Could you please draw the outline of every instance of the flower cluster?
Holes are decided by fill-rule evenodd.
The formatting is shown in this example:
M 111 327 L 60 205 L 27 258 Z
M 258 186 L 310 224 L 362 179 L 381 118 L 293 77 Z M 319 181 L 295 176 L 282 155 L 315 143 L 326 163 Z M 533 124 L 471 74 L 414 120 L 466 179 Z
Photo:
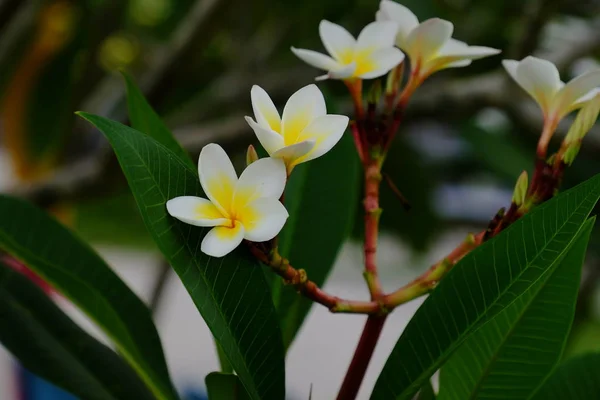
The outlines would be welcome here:
M 188 224 L 213 228 L 202 241 L 201 250 L 208 255 L 219 257 L 231 252 L 244 240 L 262 242 L 272 240 L 284 226 L 288 214 L 280 200 L 284 191 L 286 180 L 296 165 L 312 160 L 328 152 L 341 138 L 349 123 L 349 117 L 327 114 L 325 100 L 317 85 L 311 84 L 300 89 L 291 96 L 280 114 L 267 92 L 257 85 L 251 88 L 251 101 L 254 117 L 246 117 L 247 122 L 270 157 L 254 161 L 258 156 L 249 157 L 248 166 L 238 178 L 230 160 L 222 148 L 215 144 L 209 144 L 201 152 L 198 165 L 201 185 L 208 199 L 188 196 L 178 197 L 166 202 L 170 215 Z M 360 87 L 360 80 L 378 78 L 391 71 L 393 85 L 399 86 L 403 81 L 399 68 L 407 57 L 410 62 L 410 74 L 400 98 L 405 100 L 428 76 L 442 69 L 469 66 L 473 60 L 498 54 L 501 50 L 480 46 L 471 46 L 453 38 L 453 23 L 435 17 L 421 22 L 409 9 L 391 0 L 382 0 L 374 21 L 366 26 L 356 38 L 341 26 L 324 20 L 319 24 L 319 34 L 328 55 L 306 49 L 290 48 L 294 54 L 307 63 L 327 72 L 315 80 L 342 79 L 352 88 Z M 570 112 L 583 106 L 593 98 L 596 102 L 590 109 L 596 110 L 598 99 L 596 86 L 600 86 L 600 70 L 582 75 L 565 84 L 560 79 L 558 71 L 552 63 L 532 56 L 521 61 L 504 60 L 503 65 L 511 77 L 534 98 L 543 111 L 545 123 L 538 150 L 540 156 L 545 156 L 545 148 L 559 121 Z M 362 101 L 360 92 L 354 100 L 360 109 Z M 357 149 L 362 156 L 361 139 L 357 138 Z M 403 107 L 406 102 L 398 101 L 396 107 Z M 585 133 L 578 132 L 578 139 Z

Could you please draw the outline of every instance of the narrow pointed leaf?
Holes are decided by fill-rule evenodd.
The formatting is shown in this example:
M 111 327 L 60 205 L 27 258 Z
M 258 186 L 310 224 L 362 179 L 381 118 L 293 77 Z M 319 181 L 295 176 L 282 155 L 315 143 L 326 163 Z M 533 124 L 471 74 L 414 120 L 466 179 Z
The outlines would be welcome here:
M 98 116 L 82 113 L 81 115 L 104 133 L 113 147 L 140 209 L 144 222 L 161 251 L 179 276 L 201 314 L 251 397 L 255 399 L 283 398 L 285 391 L 284 366 L 284 351 L 276 312 L 271 297 L 271 293 L 259 264 L 243 246 L 223 258 L 212 258 L 200 252 L 200 244 L 207 230 L 182 223 L 168 215 L 165 204 L 170 199 L 182 195 L 203 196 L 197 173 L 171 151 L 149 136 L 118 123 Z
M 595 217 L 586 222 L 574 244 L 564 256 L 555 270 L 546 272 L 532 287 L 520 296 L 511 304 L 471 334 L 443 368 L 440 377 L 440 400 L 485 399 L 503 399 L 510 400 L 529 399 L 533 392 L 544 380 L 561 358 L 574 316 L 583 263 Z
M 166 147 L 179 157 L 182 161 L 192 168 L 196 168 L 189 155 L 176 140 L 171 132 L 165 125 L 161 119 L 147 101 L 141 91 L 128 74 L 122 72 L 127 88 L 127 102 L 130 121 L 133 128 L 148 135 Z
M 358 199 L 360 167 L 353 142 L 349 136 L 344 136 L 332 151 L 321 158 L 299 166 L 293 171 L 286 189 L 285 203 L 290 215 L 285 227 L 280 236 L 280 253 L 296 267 L 305 269 L 310 279 L 320 286 L 324 283 L 344 242 L 350 234 Z M 292 287 L 285 286 L 277 279 L 274 288 L 274 300 L 277 305 L 281 321 L 284 344 L 288 347 L 304 321 L 313 303 L 297 293 Z
M 93 320 L 109 337 L 158 399 L 176 399 L 177 395 L 171 383 L 163 353 L 161 343 L 147 307 L 90 247 L 48 215 L 39 209 L 24 201 L 0 195 L 0 247 L 20 260 L 67 297 Z
M 583 224 L 600 196 L 600 174 L 593 178 L 541 205 L 512 225 L 496 237 L 465 256 L 425 301 L 411 320 L 392 351 L 374 388 L 371 399 L 411 399 L 427 379 L 445 362 L 472 331 L 502 310 L 522 294 L 547 271 L 554 269 L 562 256 L 569 249 Z
M 239 379 L 236 375 L 216 372 L 212 372 L 206 376 L 205 381 L 209 400 L 247 400 L 249 397 Z
M 588 400 L 600 398 L 600 353 L 595 352 L 578 356 L 568 360 L 561 364 L 548 378 L 543 385 L 532 398 L 532 400 Z
M 18 358 L 21 364 L 29 370 L 39 376 L 79 397 L 92 400 L 119 399 L 125 400 L 130 399 L 150 400 L 155 399 L 129 365 L 113 351 L 93 338 L 79 327 L 69 318 L 30 280 L 0 263 L 0 341 L 5 348 Z

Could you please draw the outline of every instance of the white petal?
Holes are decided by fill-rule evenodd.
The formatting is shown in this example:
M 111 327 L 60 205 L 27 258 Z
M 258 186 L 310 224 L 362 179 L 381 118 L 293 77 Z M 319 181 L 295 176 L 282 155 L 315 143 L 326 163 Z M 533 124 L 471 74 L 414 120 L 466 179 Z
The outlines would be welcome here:
M 360 65 L 356 72 L 361 79 L 370 79 L 379 77 L 386 74 L 388 72 L 403 61 L 405 57 L 401 50 L 395 47 L 388 47 L 386 48 L 380 49 L 371 55 L 367 64 L 371 69 L 364 72 L 360 70 Z
M 250 117 L 246 116 L 245 118 L 247 122 L 253 130 L 261 144 L 270 155 L 284 146 L 283 136 L 280 134 L 269 129 L 262 127 Z
M 303 141 L 289 146 L 284 147 L 271 156 L 274 157 L 283 159 L 285 163 L 288 168 L 288 172 L 297 164 L 297 160 L 301 158 L 310 152 L 316 144 L 316 140 L 312 139 L 312 140 Z
M 473 60 L 501 53 L 501 50 L 483 46 L 469 46 L 465 43 L 454 39 L 449 39 L 439 51 L 437 57 L 453 57 Z
M 280 198 L 284 190 L 287 177 L 285 165 L 281 159 L 271 158 L 263 158 L 252 163 L 244 170 L 239 179 L 234 194 L 234 208 L 237 212 L 251 202 L 262 197 L 272 197 L 278 199 Z
M 377 22 L 373 22 L 369 24 L 362 30 L 357 39 L 355 50 L 355 55 L 362 53 L 368 53 L 370 54 L 377 50 L 394 46 L 396 34 L 398 29 L 397 23 L 390 21 L 381 21 Z
M 167 201 L 166 205 L 168 213 L 173 217 L 185 223 L 197 226 L 208 227 L 223 225 L 227 224 L 230 220 L 224 217 L 215 205 L 206 199 L 192 196 L 181 196 Z
M 451 22 L 437 18 L 432 18 L 423 22 L 410 33 L 406 41 L 406 48 L 402 48 L 412 57 L 415 58 L 414 62 L 420 60 L 425 61 L 434 56 L 451 37 L 453 30 L 453 25 Z
M 318 118 L 311 123 L 302 133 L 300 137 L 302 141 L 313 139 L 315 140 L 315 144 L 312 150 L 303 157 L 297 160 L 297 163 L 308 161 L 316 158 L 328 152 L 334 145 L 338 143 L 347 127 L 349 122 L 349 117 L 340 115 L 327 115 Z
M 318 117 L 326 114 L 326 107 L 323 95 L 319 89 L 315 84 L 311 84 L 302 88 L 293 94 L 287 102 L 284 108 L 282 120 L 282 133 L 285 145 L 290 145 L 296 143 L 298 137 L 304 128 L 313 120 Z
M 273 102 L 266 91 L 257 85 L 253 85 L 251 92 L 251 99 L 253 111 L 257 122 L 261 127 L 278 132 L 281 130 L 281 122 L 279 114 Z
M 213 257 L 222 257 L 234 250 L 242 242 L 245 233 L 244 226 L 239 221 L 235 221 L 234 227 L 219 226 L 212 229 L 205 236 L 201 244 L 201 251 L 206 254 Z
M 229 158 L 223 149 L 217 144 L 212 143 L 205 146 L 200 153 L 198 166 L 201 184 L 207 196 L 211 201 L 225 216 L 229 216 L 230 209 L 234 190 L 237 183 L 237 176 L 233 166 Z
M 581 98 L 592 91 L 596 87 L 600 86 L 600 70 L 595 70 L 583 74 L 569 81 L 559 92 L 556 99 L 557 103 L 556 106 L 562 108 L 566 111 L 575 103 L 579 103 Z
M 478 59 L 500 53 L 500 50 L 481 46 L 469 46 L 465 43 L 454 39 L 450 39 L 444 44 L 435 57 L 429 60 L 423 68 L 430 73 L 439 70 L 448 68 L 463 67 L 471 64 L 471 60 Z
M 382 19 L 386 19 L 394 21 L 398 23 L 398 30 L 396 40 L 397 45 L 402 48 L 405 44 L 407 38 L 411 31 L 419 25 L 418 18 L 406 7 L 393 1 L 387 0 L 382 0 L 380 3 L 380 15 Z
M 600 88 L 595 88 L 591 90 L 588 93 L 576 100 L 576 101 L 572 106 L 573 110 L 574 109 L 584 106 L 582 105 L 596 96 L 596 95 L 600 93 Z
M 507 72 L 515 82 L 518 82 L 517 77 L 517 68 L 519 64 L 519 62 L 515 60 L 504 59 L 506 60 L 502 60 L 502 64 L 505 69 Z
M 298 49 L 291 46 L 291 51 L 299 58 L 308 64 L 317 68 L 328 71 L 331 70 L 336 69 L 341 67 L 341 64 L 340 64 L 332 58 L 324 54 L 310 50 L 302 49 Z
M 282 229 L 289 215 L 282 203 L 276 198 L 271 197 L 269 198 L 259 198 L 248 204 L 241 212 L 238 218 L 243 225 L 245 230 L 244 238 L 251 241 L 258 242 L 263 242 L 274 238 Z
M 321 39 L 327 51 L 340 63 L 345 64 L 351 62 L 356 42 L 353 36 L 344 28 L 336 24 L 330 22 L 326 20 L 322 20 L 319 25 L 319 31 Z
M 328 78 L 337 79 L 344 79 L 352 77 L 355 73 L 357 66 L 356 62 L 353 61 L 353 62 L 338 69 L 330 71 L 328 75 L 327 76 Z
M 559 73 L 554 64 L 548 61 L 534 57 L 528 56 L 519 63 L 516 70 L 516 77 L 517 83 L 533 97 L 545 113 L 548 112 L 555 95 L 562 85 L 560 78 Z

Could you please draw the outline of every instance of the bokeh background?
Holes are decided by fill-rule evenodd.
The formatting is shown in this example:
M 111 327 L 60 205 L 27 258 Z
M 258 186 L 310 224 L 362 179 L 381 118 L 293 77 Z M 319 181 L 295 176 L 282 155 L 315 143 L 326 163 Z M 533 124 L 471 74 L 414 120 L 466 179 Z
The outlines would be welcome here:
M 219 368 L 211 336 L 179 282 L 161 258 L 147 234 L 115 157 L 102 135 L 73 114 L 80 109 L 127 123 L 125 88 L 118 70 L 123 69 L 132 74 L 150 102 L 195 159 L 203 145 L 217 141 L 242 165 L 246 146 L 256 140 L 242 117 L 251 113 L 249 91 L 257 83 L 269 92 L 280 109 L 290 95 L 320 73 L 293 57 L 289 46 L 322 50 L 317 28 L 321 18 L 341 24 L 355 34 L 373 19 L 379 3 L 375 0 L 0 0 L 0 191 L 29 199 L 61 220 L 97 248 L 121 277 L 152 307 L 176 386 L 191 399 L 204 399 L 204 375 Z M 411 101 L 404 123 L 384 170 L 413 205 L 407 212 L 387 186 L 382 187 L 383 227 L 380 262 L 385 287 L 390 290 L 406 282 L 458 244 L 469 231 L 480 231 L 499 208 L 509 204 L 515 180 L 522 170 L 531 171 L 537 137 L 541 129 L 541 114 L 534 103 L 513 83 L 499 65 L 502 58 L 520 59 L 531 54 L 556 62 L 564 81 L 588 69 L 600 68 L 600 0 L 399 0 L 422 20 L 435 16 L 454 22 L 456 39 L 502 49 L 504 54 L 476 62 L 466 68 L 442 71 L 428 80 Z M 354 350 L 364 318 L 331 314 L 315 306 L 287 356 L 288 399 L 307 399 L 312 384 L 313 399 L 333 399 Z M 600 237 L 597 233 L 590 244 L 575 324 L 566 356 L 591 348 L 600 348 Z M 71 399 L 19 369 L 16 361 L 0 347 L 0 400 Z M 368 296 L 361 277 L 360 223 L 344 247 L 325 287 L 335 294 L 354 297 Z M 386 357 L 420 300 L 398 309 L 388 321 L 360 396 L 366 399 Z M 566 172 L 564 188 L 600 172 L 600 131 L 595 128 L 587 137 L 575 165 Z M 318 84 L 327 97 L 329 109 L 339 113 L 350 113 L 350 102 L 343 84 L 335 80 Z M 54 297 L 74 319 L 101 337 L 91 324 L 59 295 Z M 555 146 L 568 129 L 569 119 L 559 129 Z

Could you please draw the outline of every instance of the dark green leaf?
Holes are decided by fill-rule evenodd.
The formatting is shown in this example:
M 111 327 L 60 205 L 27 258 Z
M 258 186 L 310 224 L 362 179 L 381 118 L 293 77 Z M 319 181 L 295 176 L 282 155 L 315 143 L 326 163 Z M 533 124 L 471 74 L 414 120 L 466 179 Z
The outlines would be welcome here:
M 31 204 L 5 196 L 0 196 L 0 247 L 24 262 L 28 266 L 56 288 L 90 317 L 115 343 L 118 349 L 159 399 L 177 399 L 176 391 L 171 384 L 159 337 L 147 307 L 143 303 L 91 248 L 52 218 Z
M 411 320 L 392 351 L 376 384 L 372 395 L 372 399 L 410 399 L 427 379 L 445 362 L 471 332 L 510 304 L 546 272 L 555 268 L 561 256 L 569 249 L 581 227 L 600 196 L 600 174 L 536 208 L 493 239 L 473 251 L 462 259 L 425 301 Z
M 179 157 L 182 161 L 192 168 L 196 168 L 189 155 L 176 140 L 170 131 L 164 124 L 162 120 L 148 103 L 140 89 L 136 85 L 131 77 L 127 74 L 123 73 L 127 88 L 127 101 L 130 121 L 133 128 L 148 135 L 166 147 Z
M 448 362 L 443 366 L 440 378 L 440 400 L 485 399 L 529 399 L 534 390 L 541 384 L 560 359 L 573 321 L 582 268 L 589 238 L 595 218 L 591 218 L 585 224 L 576 240 L 555 269 L 547 272 L 511 304 L 471 334 Z
M 96 244 L 104 244 L 132 248 L 139 248 L 155 251 L 156 247 L 142 220 L 135 200 L 129 191 L 127 193 L 115 194 L 108 197 L 86 200 L 73 205 L 75 217 L 73 224 L 73 228 L 85 241 Z M 119 225 L 119 229 L 114 228 Z
M 171 151 L 150 137 L 116 122 L 100 117 L 82 113 L 81 115 L 101 130 L 111 143 L 140 208 L 143 219 L 159 248 L 176 271 L 203 317 L 252 398 L 258 399 L 283 398 L 285 392 L 284 351 L 276 313 L 271 297 L 271 293 L 258 263 L 243 246 L 224 258 L 214 259 L 200 252 L 200 244 L 207 230 L 181 223 L 168 215 L 165 204 L 170 199 L 182 195 L 203 196 L 197 173 Z
M 125 361 L 119 357 L 112 350 L 100 343 L 76 325 L 38 288 L 30 280 L 0 263 L 0 341 L 27 369 L 58 386 L 82 398 L 93 400 L 116 399 L 126 400 L 131 399 L 154 399 L 143 383 Z
M 346 134 L 330 153 L 314 161 L 298 166 L 293 172 L 286 189 L 285 203 L 290 215 L 285 227 L 280 236 L 280 253 L 289 260 L 297 268 L 302 268 L 306 270 L 310 279 L 320 286 L 323 284 L 334 263 L 340 249 L 350 233 L 357 203 L 360 164 L 351 138 Z M 274 288 L 274 300 L 279 312 L 285 346 L 289 346 L 312 306 L 312 302 L 299 295 L 293 288 L 286 286 L 278 278 Z
M 206 376 L 205 381 L 209 400 L 245 400 L 250 398 L 244 388 L 239 379 L 236 375 L 216 372 L 212 372 Z
M 572 358 L 566 361 L 559 366 L 546 381 L 536 394 L 532 398 L 532 400 L 590 400 L 600 398 L 600 353 L 595 352 L 582 355 Z
M 432 384 L 430 380 L 428 380 L 421 388 L 418 395 L 417 400 L 434 400 L 437 398 L 436 397 Z

